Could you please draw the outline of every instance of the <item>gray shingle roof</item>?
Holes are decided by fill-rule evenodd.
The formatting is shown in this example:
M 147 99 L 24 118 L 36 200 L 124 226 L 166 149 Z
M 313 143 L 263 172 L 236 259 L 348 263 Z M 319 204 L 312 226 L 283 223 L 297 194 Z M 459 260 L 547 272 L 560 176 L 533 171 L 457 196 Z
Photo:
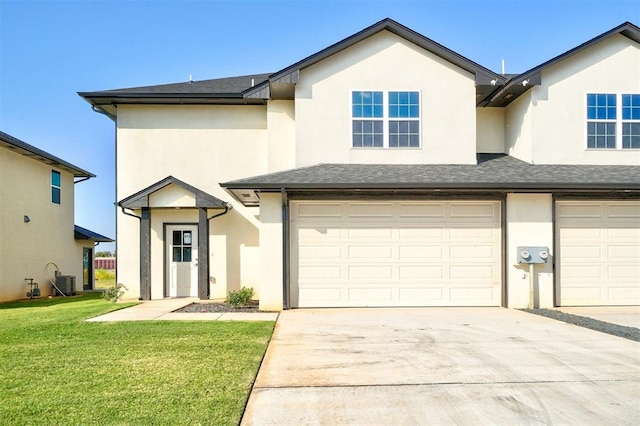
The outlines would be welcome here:
M 506 189 L 510 190 L 523 189 L 595 189 L 640 190 L 640 166 L 568 165 L 533 165 L 504 154 L 478 154 L 478 165 L 413 164 L 407 165 L 385 164 L 322 164 L 221 183 L 222 187 L 229 189 L 276 190 L 281 188 L 294 189 L 493 189 Z
M 101 95 L 108 96 L 146 95 L 159 94 L 165 95 L 178 94 L 182 95 L 193 94 L 204 94 L 212 96 L 225 96 L 234 95 L 241 96 L 243 92 L 266 80 L 270 74 L 268 73 L 241 76 L 186 82 L 149 86 L 135 87 L 101 91 L 102 92 L 83 92 L 79 94 L 82 96 L 97 96 Z
M 4 145 L 4 147 L 41 162 L 64 170 L 74 175 L 74 177 L 79 177 L 90 178 L 95 177 L 95 175 L 53 155 L 4 132 L 0 131 L 0 147 Z

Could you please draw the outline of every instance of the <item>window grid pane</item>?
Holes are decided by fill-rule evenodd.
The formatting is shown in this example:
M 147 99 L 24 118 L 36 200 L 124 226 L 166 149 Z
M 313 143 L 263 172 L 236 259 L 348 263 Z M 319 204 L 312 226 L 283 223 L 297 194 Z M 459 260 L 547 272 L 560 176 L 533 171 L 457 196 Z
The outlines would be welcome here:
M 588 148 L 605 149 L 611 149 L 615 148 L 615 122 L 589 122 L 587 125 L 587 136 Z
M 616 120 L 616 94 L 587 94 L 587 118 L 591 120 Z
M 383 124 L 381 120 L 353 120 L 353 130 L 352 134 L 353 140 L 353 147 L 383 147 Z
M 418 121 L 400 120 L 389 121 L 389 147 L 419 147 L 419 125 Z
M 419 96 L 418 92 L 389 92 L 389 118 L 419 118 Z
M 622 120 L 640 120 L 640 95 L 636 94 L 622 94 Z
M 382 118 L 383 116 L 382 92 L 364 91 L 353 92 L 352 97 L 352 113 L 354 118 Z
M 636 123 L 623 123 L 622 148 L 627 149 L 640 149 L 640 122 Z

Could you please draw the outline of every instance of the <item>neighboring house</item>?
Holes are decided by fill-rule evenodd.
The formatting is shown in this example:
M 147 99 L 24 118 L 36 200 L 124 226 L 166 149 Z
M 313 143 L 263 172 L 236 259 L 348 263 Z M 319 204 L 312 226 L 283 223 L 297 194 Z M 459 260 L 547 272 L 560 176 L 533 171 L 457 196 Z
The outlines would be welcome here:
M 0 132 L 0 198 L 2 202 L 0 209 L 0 301 L 10 301 L 26 297 L 29 287 L 25 278 L 31 278 L 38 283 L 42 296 L 49 296 L 56 271 L 65 276 L 75 276 L 75 290 L 80 291 L 93 288 L 93 272 L 92 259 L 95 242 L 113 240 L 74 225 L 74 184 L 96 176 L 95 175 L 5 133 Z
M 522 74 L 505 76 L 493 72 L 388 18 L 276 73 L 105 91 L 79 93 L 97 110 L 116 122 L 118 280 L 130 290 L 126 296 L 147 299 L 187 296 L 217 299 L 245 285 L 257 288 L 262 309 L 359 306 L 484 306 L 527 307 L 532 283 L 535 306 L 582 305 L 624 305 L 640 303 L 640 28 L 628 22 Z M 524 261 L 541 261 L 532 267 Z

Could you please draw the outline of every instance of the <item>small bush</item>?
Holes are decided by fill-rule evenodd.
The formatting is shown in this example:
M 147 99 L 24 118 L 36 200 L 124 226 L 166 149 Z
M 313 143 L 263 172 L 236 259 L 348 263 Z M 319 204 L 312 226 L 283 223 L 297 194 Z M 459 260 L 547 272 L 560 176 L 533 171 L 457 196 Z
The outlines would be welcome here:
M 120 300 L 124 293 L 123 287 L 125 287 L 121 284 L 117 284 L 112 287 L 106 288 L 103 294 L 103 298 L 107 301 L 116 302 Z
M 238 308 L 239 307 L 248 305 L 252 298 L 254 294 L 254 289 L 251 287 L 244 287 L 237 291 L 230 291 L 227 298 L 226 302 L 234 308 Z

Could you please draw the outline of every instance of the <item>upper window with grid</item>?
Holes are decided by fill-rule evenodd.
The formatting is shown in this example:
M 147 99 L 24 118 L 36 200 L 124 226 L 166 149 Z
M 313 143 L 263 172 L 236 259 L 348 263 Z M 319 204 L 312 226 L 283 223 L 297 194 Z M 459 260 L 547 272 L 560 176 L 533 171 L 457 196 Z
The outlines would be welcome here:
M 596 149 L 640 149 L 640 94 L 627 94 L 596 93 L 587 95 L 587 148 Z
M 352 146 L 358 148 L 370 147 L 389 148 L 420 148 L 420 99 L 419 92 L 403 91 L 392 91 L 388 92 L 376 91 L 353 91 L 352 96 Z

